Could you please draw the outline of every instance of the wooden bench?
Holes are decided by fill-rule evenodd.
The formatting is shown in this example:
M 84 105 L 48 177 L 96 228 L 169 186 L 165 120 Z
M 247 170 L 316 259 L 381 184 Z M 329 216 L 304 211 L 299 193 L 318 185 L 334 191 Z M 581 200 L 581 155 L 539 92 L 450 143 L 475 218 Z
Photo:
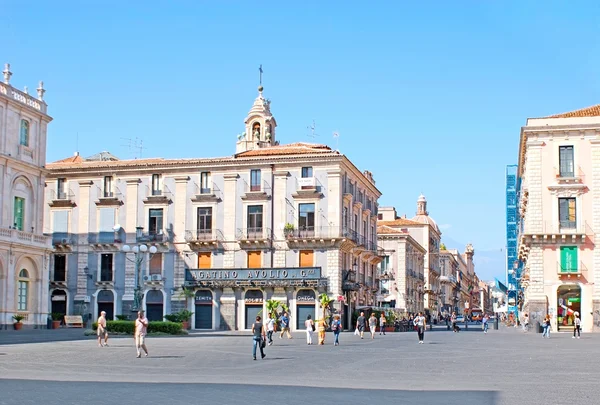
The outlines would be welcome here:
M 64 315 L 64 320 L 66 327 L 84 328 L 83 327 L 83 320 L 81 316 L 80 315 L 72 316 L 68 316 Z

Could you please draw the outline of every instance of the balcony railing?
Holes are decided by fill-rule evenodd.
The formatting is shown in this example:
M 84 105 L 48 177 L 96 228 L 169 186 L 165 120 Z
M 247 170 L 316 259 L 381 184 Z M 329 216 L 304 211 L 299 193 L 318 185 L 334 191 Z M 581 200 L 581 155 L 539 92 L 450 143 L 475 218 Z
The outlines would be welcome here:
M 44 235 L 40 235 L 33 233 L 21 231 L 16 229 L 6 228 L 0 228 L 0 241 L 7 242 L 11 242 L 25 244 L 33 244 L 37 246 L 50 247 L 50 237 Z
M 56 232 L 52 233 L 52 244 L 55 245 L 70 245 L 75 244 L 76 235 L 73 235 L 69 233 L 63 232 Z
M 264 227 L 254 227 L 250 228 L 238 228 L 236 236 L 238 240 L 265 240 L 271 238 L 271 229 Z
M 153 231 L 145 233 L 142 233 L 141 236 L 140 236 L 136 238 L 138 242 L 156 242 L 161 243 L 169 241 L 169 238 L 167 233 L 161 230 L 157 231 Z
M 581 261 L 576 264 L 576 267 L 571 266 L 567 266 L 563 267 L 561 263 L 557 263 L 557 273 L 560 275 L 580 275 L 584 272 L 588 270 L 586 266 Z
M 543 221 L 541 225 L 529 223 L 526 223 L 519 235 L 519 237 L 524 235 L 547 234 L 545 235 L 554 234 L 558 235 L 561 234 L 570 235 L 568 234 L 587 235 L 593 235 L 594 231 L 590 226 L 587 221 L 558 220 L 554 221 Z
M 185 233 L 185 238 L 186 242 L 193 242 L 214 241 L 220 241 L 224 240 L 222 230 L 206 230 L 200 229 L 198 230 L 187 230 Z

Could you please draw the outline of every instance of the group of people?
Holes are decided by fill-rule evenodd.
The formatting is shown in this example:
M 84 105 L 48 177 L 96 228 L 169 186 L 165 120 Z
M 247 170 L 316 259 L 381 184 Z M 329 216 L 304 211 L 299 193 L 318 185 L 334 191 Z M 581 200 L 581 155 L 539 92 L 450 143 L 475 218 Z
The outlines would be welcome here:
M 142 353 L 142 348 L 147 358 L 148 356 L 148 351 L 145 343 L 145 339 L 147 334 L 148 320 L 144 315 L 144 311 L 140 311 L 136 314 L 138 315 L 134 325 L 134 338 L 137 351 L 137 358 L 140 358 Z M 104 347 L 108 346 L 108 333 L 106 316 L 106 312 L 102 311 L 97 322 L 97 331 L 98 347 Z
M 372 339 L 374 339 L 376 332 L 377 325 L 379 322 L 380 330 L 380 335 L 383 333 L 384 336 L 385 334 L 386 319 L 385 316 L 382 312 L 378 321 L 377 317 L 372 313 L 368 320 L 369 329 Z M 357 319 L 355 331 L 355 335 L 359 335 L 362 340 L 364 337 L 364 333 L 366 329 L 367 321 L 366 317 L 364 316 L 364 312 L 361 312 L 359 317 Z
M 572 338 L 575 339 L 575 338 L 580 339 L 581 335 L 581 320 L 579 312 L 575 311 L 573 315 L 573 334 Z M 543 331 L 542 338 L 550 338 L 551 324 L 551 318 L 548 313 L 544 318 L 542 323 Z M 525 314 L 524 317 L 528 325 L 529 321 L 529 318 L 527 314 Z M 524 323 L 524 330 L 527 329 Z

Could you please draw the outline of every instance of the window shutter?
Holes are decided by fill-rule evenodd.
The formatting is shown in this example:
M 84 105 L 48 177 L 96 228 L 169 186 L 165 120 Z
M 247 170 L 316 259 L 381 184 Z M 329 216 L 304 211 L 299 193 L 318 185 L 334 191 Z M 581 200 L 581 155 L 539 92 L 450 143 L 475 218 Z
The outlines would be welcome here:
M 68 211 L 54 211 L 53 214 L 53 232 L 56 233 L 64 233 L 64 234 L 68 233 Z

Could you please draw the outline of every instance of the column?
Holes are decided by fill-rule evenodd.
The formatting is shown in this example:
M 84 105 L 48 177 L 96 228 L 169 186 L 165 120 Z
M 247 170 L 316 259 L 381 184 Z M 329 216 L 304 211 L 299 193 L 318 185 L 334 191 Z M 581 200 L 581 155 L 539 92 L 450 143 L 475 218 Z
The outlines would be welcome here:
M 236 215 L 237 191 L 237 180 L 239 176 L 237 173 L 226 173 L 224 176 L 224 188 L 223 192 L 224 214 L 225 219 L 223 232 L 225 241 L 224 244 L 224 250 L 223 268 L 233 268 L 235 265 L 235 251 L 237 247 L 236 236 L 236 224 L 238 223 L 238 219 Z
M 237 330 L 236 319 L 236 300 L 234 290 L 231 288 L 224 288 L 221 296 L 219 301 L 220 303 L 219 310 L 220 308 L 220 321 L 219 330 Z

